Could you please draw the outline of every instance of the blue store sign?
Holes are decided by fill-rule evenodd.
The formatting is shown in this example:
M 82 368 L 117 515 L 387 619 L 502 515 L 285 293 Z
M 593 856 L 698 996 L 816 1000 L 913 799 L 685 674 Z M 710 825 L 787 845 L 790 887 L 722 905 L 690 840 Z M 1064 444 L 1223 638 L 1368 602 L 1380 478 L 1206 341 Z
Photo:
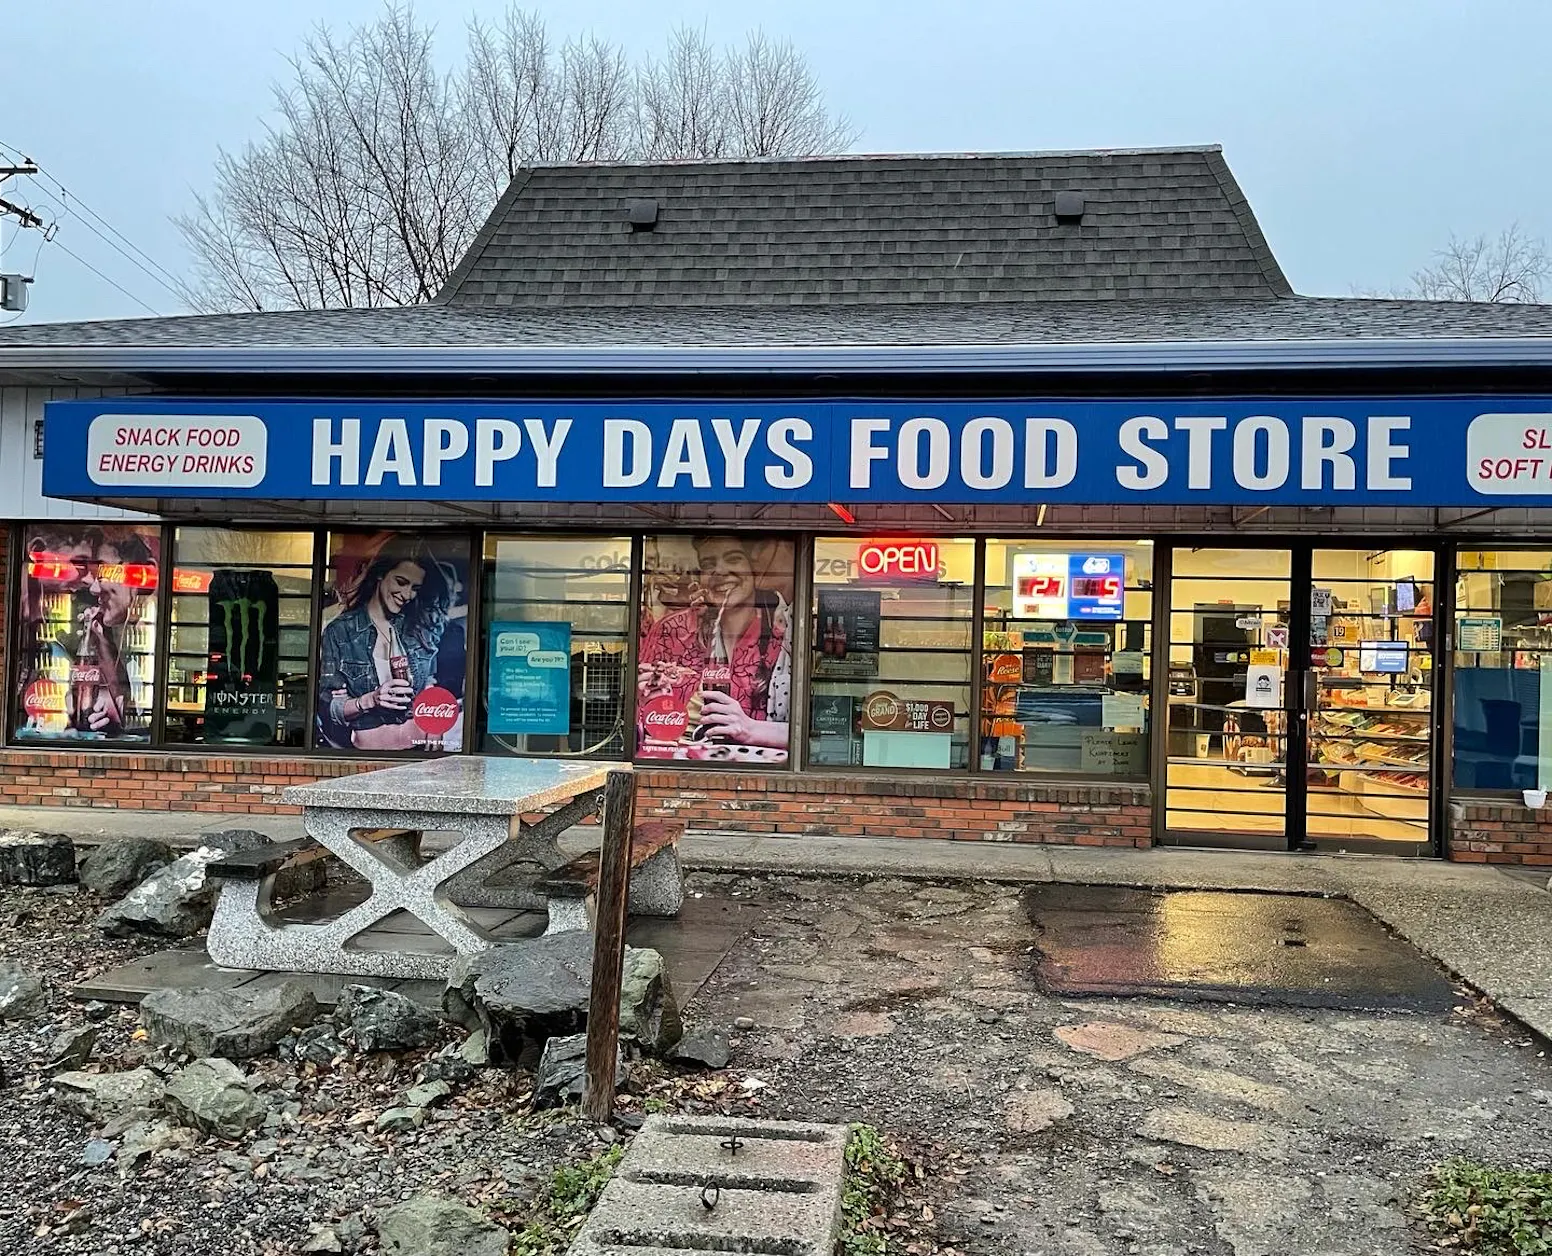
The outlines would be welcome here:
M 509 501 L 975 502 L 1469 506 L 1552 503 L 1552 398 L 1351 399 L 900 402 L 502 402 L 196 401 L 135 398 L 48 403 L 43 491 L 62 498 L 157 498 Z
M 535 734 L 567 735 L 571 728 L 570 688 L 571 628 L 570 623 L 497 621 L 490 625 L 487 727 L 490 733 L 500 735 Z

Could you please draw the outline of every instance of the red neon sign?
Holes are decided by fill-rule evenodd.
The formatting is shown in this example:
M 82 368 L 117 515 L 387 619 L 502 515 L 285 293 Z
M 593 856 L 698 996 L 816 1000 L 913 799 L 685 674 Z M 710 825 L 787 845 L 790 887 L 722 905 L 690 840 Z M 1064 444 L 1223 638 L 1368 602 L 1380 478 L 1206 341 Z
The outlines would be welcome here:
M 858 552 L 858 566 L 862 578 L 880 580 L 937 580 L 939 573 L 939 548 L 936 543 L 923 541 L 869 541 L 861 545 Z
M 208 593 L 213 576 L 212 572 L 189 569 L 175 568 L 173 572 L 173 592 L 185 594 L 203 594 Z

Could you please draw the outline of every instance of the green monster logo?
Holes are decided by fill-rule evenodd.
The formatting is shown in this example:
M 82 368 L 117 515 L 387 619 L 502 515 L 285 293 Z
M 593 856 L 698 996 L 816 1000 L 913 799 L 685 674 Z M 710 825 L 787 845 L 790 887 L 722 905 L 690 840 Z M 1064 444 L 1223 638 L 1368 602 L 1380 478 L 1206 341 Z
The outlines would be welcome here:
M 264 601 L 244 597 L 223 599 L 215 603 L 221 612 L 227 648 L 228 674 L 234 679 L 255 675 L 263 670 L 268 607 Z M 250 645 L 256 647 L 255 657 L 250 664 L 249 655 Z

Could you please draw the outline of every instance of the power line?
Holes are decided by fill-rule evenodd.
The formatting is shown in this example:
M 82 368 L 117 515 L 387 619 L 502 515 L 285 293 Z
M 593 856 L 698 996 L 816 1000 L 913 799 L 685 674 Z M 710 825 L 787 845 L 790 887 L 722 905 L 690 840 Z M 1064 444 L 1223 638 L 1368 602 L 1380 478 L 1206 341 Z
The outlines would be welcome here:
M 48 169 L 32 159 L 23 157 L 37 167 L 39 173 L 53 183 L 66 207 L 75 206 L 94 219 L 121 244 L 110 238 L 85 218 L 77 218 L 80 223 L 176 298 L 182 298 L 177 279 L 173 274 L 121 232 L 79 196 L 71 191 Z M 0 147 L 21 155 L 21 150 L 0 140 Z
M 145 301 L 96 268 L 90 263 L 76 254 L 65 245 L 56 239 L 53 243 L 62 251 L 122 294 L 134 301 L 155 316 L 160 317 L 160 312 Z

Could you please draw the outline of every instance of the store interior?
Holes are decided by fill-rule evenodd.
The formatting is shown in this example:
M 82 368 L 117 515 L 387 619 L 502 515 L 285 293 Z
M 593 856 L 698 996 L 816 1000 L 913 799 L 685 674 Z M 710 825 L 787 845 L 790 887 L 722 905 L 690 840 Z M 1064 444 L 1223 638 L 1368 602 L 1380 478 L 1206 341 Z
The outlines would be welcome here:
M 1311 551 L 1309 587 L 1294 590 L 1291 550 L 1177 548 L 1173 554 L 1172 604 L 1170 609 L 1167 828 L 1177 838 L 1200 841 L 1215 837 L 1281 849 L 1287 844 L 1290 792 L 1302 783 L 1290 780 L 1288 706 L 1308 709 L 1304 762 L 1305 838 L 1320 848 L 1363 850 L 1389 847 L 1421 853 L 1429 838 L 1433 690 L 1433 554 L 1411 550 L 1318 548 Z M 1308 642 L 1292 640 L 1294 596 L 1309 600 Z M 1290 675 L 1308 688 L 1289 703 L 1282 687 Z

